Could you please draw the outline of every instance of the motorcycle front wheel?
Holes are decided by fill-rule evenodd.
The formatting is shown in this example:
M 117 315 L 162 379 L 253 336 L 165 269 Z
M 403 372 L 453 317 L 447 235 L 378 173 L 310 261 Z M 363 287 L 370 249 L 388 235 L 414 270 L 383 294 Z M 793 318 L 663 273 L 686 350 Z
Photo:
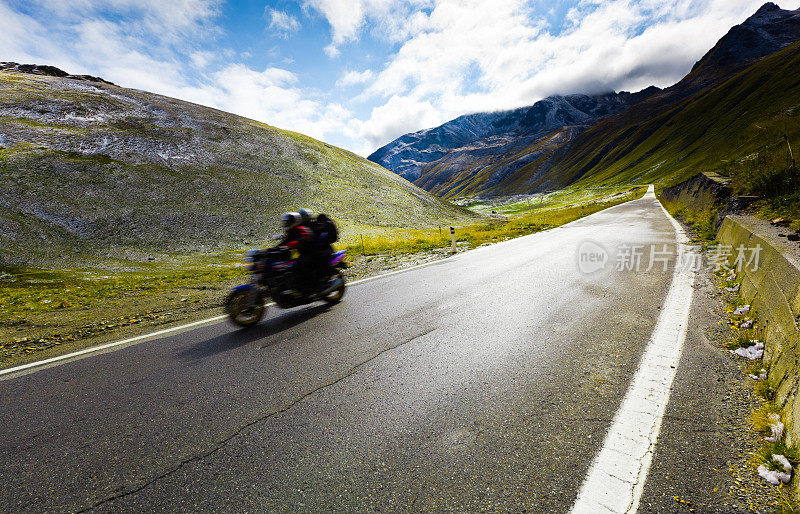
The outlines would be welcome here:
M 239 289 L 231 292 L 228 296 L 225 302 L 225 310 L 228 315 L 230 320 L 235 324 L 242 327 L 249 327 L 257 323 L 263 318 L 266 308 L 263 302 L 257 301 L 254 305 L 250 303 L 249 291 L 245 289 Z

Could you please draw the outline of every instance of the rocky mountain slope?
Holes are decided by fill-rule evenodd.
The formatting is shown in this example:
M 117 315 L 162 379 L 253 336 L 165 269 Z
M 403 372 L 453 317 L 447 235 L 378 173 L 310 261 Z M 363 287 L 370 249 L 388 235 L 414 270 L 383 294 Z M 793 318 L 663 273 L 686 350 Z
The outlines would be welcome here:
M 714 71 L 721 75 L 727 74 L 733 69 L 740 69 L 753 63 L 764 57 L 790 45 L 800 38 L 800 10 L 783 10 L 774 3 L 768 2 L 742 24 L 732 27 L 704 57 L 694 65 L 689 77 L 701 73 L 707 77 L 714 75 Z
M 346 229 L 367 226 L 419 227 L 473 219 L 474 214 L 445 203 L 381 167 L 351 153 L 310 138 L 227 113 L 159 95 L 118 87 L 93 78 L 78 80 L 8 66 L 0 75 L 0 223 L 0 265 L 31 265 L 62 267 L 77 261 L 146 261 L 174 254 L 224 250 L 264 244 L 265 236 L 276 232 L 279 213 L 306 206 L 332 214 Z
M 25 64 L 21 64 L 14 62 L 4 61 L 0 63 L 0 72 L 21 73 L 37 75 L 41 75 L 94 82 L 98 82 L 113 85 L 115 85 L 99 77 L 88 75 L 78 75 L 70 74 L 56 67 L 47 65 Z
M 625 155 L 657 131 L 663 115 L 695 96 L 721 83 L 765 57 L 791 44 L 800 37 L 800 11 L 783 10 L 768 2 L 743 23 L 734 27 L 695 65 L 690 73 L 677 84 L 662 91 L 650 89 L 641 92 L 622 108 L 605 116 L 589 117 L 576 123 L 565 117 L 560 125 L 558 117 L 553 117 L 556 126 L 543 125 L 547 130 L 535 137 L 518 137 L 507 132 L 497 133 L 485 132 L 472 141 L 462 139 L 448 146 L 448 142 L 438 143 L 442 153 L 433 159 L 415 159 L 415 155 L 429 150 L 424 138 L 413 138 L 417 134 L 436 132 L 442 127 L 404 136 L 369 157 L 396 171 L 405 172 L 391 156 L 398 156 L 401 162 L 414 161 L 419 177 L 414 179 L 416 184 L 442 197 L 485 196 L 534 192 L 540 190 L 562 187 L 592 173 L 601 162 L 606 166 Z M 628 163 L 636 167 L 641 162 Z M 640 125 L 649 127 L 645 132 Z
M 569 125 L 588 124 L 604 116 L 615 113 L 656 92 L 658 88 L 649 88 L 641 92 L 633 94 L 624 92 L 590 96 L 584 95 L 552 96 L 538 102 L 531 106 L 513 110 L 465 115 L 437 127 L 404 135 L 374 152 L 368 159 L 396 172 L 411 181 L 417 180 L 428 165 L 454 152 L 463 153 L 473 153 L 477 158 L 488 155 L 497 155 L 523 148 L 539 137 L 557 128 Z

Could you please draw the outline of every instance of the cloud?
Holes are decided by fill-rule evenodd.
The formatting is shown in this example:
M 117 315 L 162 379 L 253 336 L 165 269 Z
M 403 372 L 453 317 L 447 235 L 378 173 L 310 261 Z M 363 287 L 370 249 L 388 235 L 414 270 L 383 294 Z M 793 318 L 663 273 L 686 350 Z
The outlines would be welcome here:
M 278 68 L 269 68 L 261 72 L 253 70 L 240 63 L 233 63 L 211 75 L 214 82 L 195 92 L 200 100 L 208 96 L 213 96 L 215 105 L 222 110 L 302 133 L 318 139 L 326 139 L 334 134 L 341 134 L 349 138 L 356 138 L 361 124 L 354 118 L 354 114 L 338 103 L 326 103 L 311 97 L 308 91 L 297 86 L 298 78 L 295 74 Z
M 73 73 L 95 74 L 127 87 L 134 87 L 219 108 L 342 145 L 363 154 L 405 133 L 431 127 L 466 113 L 522 107 L 550 94 L 640 89 L 651 84 L 665 86 L 676 82 L 730 27 L 755 12 L 764 0 L 568 0 L 572 7 L 565 12 L 537 0 L 296 0 L 309 16 L 325 19 L 322 49 L 329 57 L 369 69 L 345 69 L 321 79 L 315 75 L 313 51 L 298 47 L 297 54 L 286 55 L 279 40 L 268 50 L 247 47 L 227 48 L 222 43 L 222 0 L 29 0 L 23 8 L 0 0 L 0 45 L 7 60 L 53 64 Z M 285 38 L 301 29 L 299 20 L 285 12 L 266 7 L 264 14 L 268 27 Z M 800 8 L 800 0 L 781 0 L 782 8 Z M 374 51 L 374 59 L 350 59 L 357 51 L 359 58 Z
M 190 54 L 191 63 L 198 69 L 203 69 L 207 67 L 212 62 L 217 59 L 217 55 L 215 53 L 208 51 L 197 51 Z
M 418 12 L 407 28 L 407 37 L 371 82 L 362 100 L 380 102 L 363 125 L 362 136 L 378 145 L 400 136 L 410 120 L 407 112 L 389 107 L 402 105 L 430 105 L 433 112 L 445 120 L 471 112 L 509 109 L 527 105 L 552 94 L 597 93 L 613 90 L 639 90 L 652 84 L 663 87 L 674 83 L 735 24 L 740 23 L 759 8 L 764 0 L 678 0 L 668 3 L 655 0 L 579 0 L 567 13 L 559 30 L 553 31 L 546 20 L 547 12 L 536 11 L 537 4 L 520 0 L 438 0 L 429 12 Z M 367 25 L 384 23 L 375 11 L 366 11 Z M 412 131 L 428 126 L 420 120 Z M 428 121 L 435 117 L 428 111 Z
M 334 58 L 338 57 L 341 53 L 337 46 L 332 43 L 324 47 L 324 51 L 329 58 Z
M 368 69 L 361 72 L 355 71 L 348 71 L 343 74 L 340 79 L 337 80 L 336 85 L 338 87 L 346 87 L 365 83 L 371 80 L 374 76 L 374 72 Z
M 303 5 L 306 12 L 314 11 L 326 19 L 331 27 L 331 42 L 324 50 L 332 58 L 339 55 L 339 47 L 345 43 L 358 40 L 362 29 L 369 28 L 376 36 L 389 41 L 401 41 L 420 29 L 426 18 L 420 10 L 434 6 L 434 0 L 304 0 Z
M 219 36 L 220 31 L 213 21 L 220 13 L 222 0 L 37 0 L 30 0 L 31 7 L 38 10 L 39 19 L 54 18 L 68 26 L 88 19 L 113 18 L 120 20 L 120 30 L 130 35 L 147 35 L 148 39 L 155 40 L 164 45 L 185 45 L 190 38 Z
M 433 106 L 430 101 L 418 101 L 410 98 L 394 95 L 384 105 L 374 108 L 371 113 L 369 120 L 363 123 L 358 134 L 369 142 L 373 150 L 400 135 L 410 132 L 415 132 L 421 129 L 436 126 L 447 120 L 442 118 L 441 111 Z
M 285 38 L 287 38 L 298 31 L 301 26 L 299 21 L 294 17 L 284 12 L 269 8 L 265 8 L 265 15 L 269 15 L 270 22 L 268 28 L 277 34 Z
M 15 11 L 3 3 L 0 3 L 0 48 L 3 48 L 3 59 L 24 62 L 40 62 L 42 55 L 58 55 L 60 60 L 66 62 L 68 59 L 66 54 L 52 38 L 47 37 L 47 29 L 31 16 Z
M 356 34 L 363 24 L 365 20 L 364 9 L 365 4 L 369 5 L 376 2 L 368 0 L 308 0 L 303 4 L 307 10 L 312 9 L 323 15 L 332 27 L 332 43 L 334 46 L 355 38 Z

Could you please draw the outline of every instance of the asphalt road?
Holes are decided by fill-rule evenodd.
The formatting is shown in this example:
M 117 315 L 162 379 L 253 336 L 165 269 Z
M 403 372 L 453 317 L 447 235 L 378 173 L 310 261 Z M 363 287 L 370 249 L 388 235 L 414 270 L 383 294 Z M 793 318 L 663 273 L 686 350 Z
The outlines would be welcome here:
M 675 231 L 653 197 L 620 205 L 560 228 L 454 256 L 434 264 L 351 287 L 340 305 L 269 310 L 268 319 L 246 332 L 222 322 L 0 381 L 0 511 L 77 511 L 93 507 L 100 511 L 275 510 L 500 510 L 568 511 L 623 397 L 657 319 L 673 273 L 658 263 L 647 273 L 647 245 L 675 247 Z M 581 273 L 577 259 L 578 248 L 589 239 L 609 251 L 609 265 L 594 274 Z M 645 245 L 641 271 L 615 270 L 615 259 L 624 245 Z

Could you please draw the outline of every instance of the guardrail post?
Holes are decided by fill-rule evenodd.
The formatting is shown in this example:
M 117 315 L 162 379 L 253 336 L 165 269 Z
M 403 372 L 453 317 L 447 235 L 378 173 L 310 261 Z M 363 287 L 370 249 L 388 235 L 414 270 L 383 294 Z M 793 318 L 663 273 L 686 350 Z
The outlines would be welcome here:
M 454 227 L 450 227 L 451 240 L 451 244 L 452 248 L 451 249 L 451 253 L 455 254 L 457 251 L 455 234 L 455 230 Z

